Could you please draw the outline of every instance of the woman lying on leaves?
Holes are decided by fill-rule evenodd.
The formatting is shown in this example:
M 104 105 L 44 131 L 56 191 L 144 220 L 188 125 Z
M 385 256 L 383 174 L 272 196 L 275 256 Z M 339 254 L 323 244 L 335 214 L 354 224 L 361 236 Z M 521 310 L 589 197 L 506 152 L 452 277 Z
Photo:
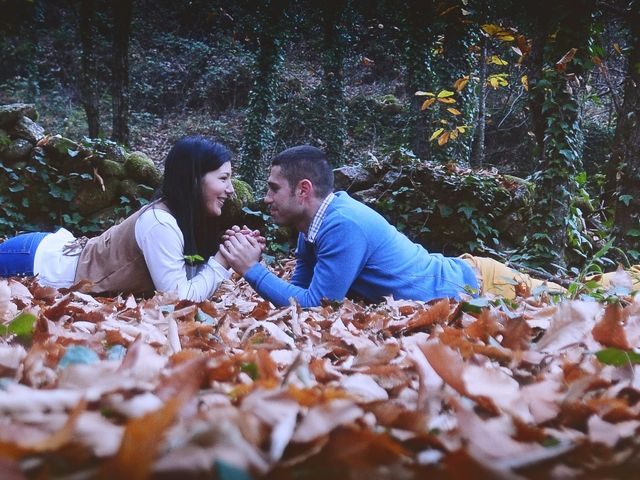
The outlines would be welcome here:
M 82 281 L 88 281 L 83 291 L 99 294 L 116 293 L 151 294 L 155 291 L 175 291 L 181 299 L 201 301 L 210 297 L 222 281 L 230 276 L 227 263 L 217 251 L 219 243 L 216 233 L 222 230 L 216 227 L 216 218 L 221 215 L 224 202 L 234 194 L 231 178 L 231 155 L 223 145 L 198 137 L 185 137 L 177 142 L 166 157 L 163 183 L 155 196 L 155 201 L 137 211 L 121 223 L 92 239 L 76 238 L 63 228 L 54 233 L 26 233 L 10 239 L 0 245 L 0 276 L 26 276 L 37 275 L 40 285 L 67 288 Z

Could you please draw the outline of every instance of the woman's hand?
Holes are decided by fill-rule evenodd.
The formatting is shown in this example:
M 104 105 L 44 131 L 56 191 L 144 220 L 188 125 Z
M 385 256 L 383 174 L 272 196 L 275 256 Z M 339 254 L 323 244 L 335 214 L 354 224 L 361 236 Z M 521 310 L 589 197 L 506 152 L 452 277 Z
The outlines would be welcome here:
M 237 234 L 243 234 L 243 235 L 255 238 L 260 246 L 263 253 L 266 248 L 266 241 L 265 237 L 261 235 L 259 230 L 252 230 L 244 224 L 242 227 L 235 225 L 229 229 L 225 233 L 222 237 L 223 241 L 230 240 L 228 239 Z
M 253 236 L 237 233 L 228 237 L 220 246 L 219 251 L 232 269 L 242 276 L 254 265 L 259 262 L 263 248 L 258 240 Z
M 226 269 L 227 269 L 231 268 L 225 257 L 221 254 L 220 250 L 218 250 L 213 258 L 217 262 Z

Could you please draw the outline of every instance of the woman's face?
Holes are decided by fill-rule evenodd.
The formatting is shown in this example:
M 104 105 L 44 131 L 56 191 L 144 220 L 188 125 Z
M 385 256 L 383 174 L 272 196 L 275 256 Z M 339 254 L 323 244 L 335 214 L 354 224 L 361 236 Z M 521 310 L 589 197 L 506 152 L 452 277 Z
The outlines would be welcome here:
M 216 170 L 210 171 L 202 177 L 202 194 L 205 211 L 212 216 L 220 216 L 222 212 L 222 208 L 226 200 L 235 193 L 231 181 L 231 162 L 226 162 Z

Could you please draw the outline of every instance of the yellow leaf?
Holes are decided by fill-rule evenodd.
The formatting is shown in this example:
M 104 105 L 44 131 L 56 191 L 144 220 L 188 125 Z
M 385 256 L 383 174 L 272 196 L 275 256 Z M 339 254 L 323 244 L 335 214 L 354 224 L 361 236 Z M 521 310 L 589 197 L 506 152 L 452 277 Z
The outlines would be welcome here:
M 442 103 L 449 104 L 451 104 L 456 103 L 456 100 L 452 98 L 438 98 L 437 100 Z
M 488 35 L 492 36 L 494 35 L 498 32 L 502 30 L 502 28 L 497 25 L 493 24 L 485 24 L 481 25 L 482 30 L 486 32 Z
M 461 112 L 458 110 L 454 108 L 450 107 L 451 108 L 447 108 L 447 112 L 448 111 L 454 115 L 461 115 Z
M 445 131 L 438 139 L 438 145 L 442 146 L 448 142 L 450 136 L 450 132 L 449 131 Z
M 461 78 L 456 80 L 453 86 L 455 90 L 459 92 L 459 91 L 463 90 L 468 83 L 469 81 L 469 76 L 464 76 Z
M 444 128 L 440 128 L 433 132 L 433 133 L 429 139 L 429 141 L 433 141 L 436 138 L 443 132 L 444 132 Z
M 419 91 L 418 91 L 413 95 L 418 96 L 428 96 L 432 97 L 436 95 L 431 92 Z
M 439 92 L 437 96 L 438 99 L 450 97 L 454 95 L 455 93 L 451 91 L 445 90 L 443 90 Z
M 457 129 L 455 129 L 450 132 L 450 140 L 454 140 L 458 137 L 459 133 Z
M 504 65 L 509 65 L 507 64 L 509 63 L 502 59 L 497 55 L 492 55 L 487 59 L 487 63 L 489 64 Z
M 525 89 L 525 91 L 527 91 L 529 90 L 528 77 L 527 75 L 523 75 L 521 78 L 521 82 Z
M 493 74 L 488 77 L 488 82 L 491 87 L 495 89 L 499 88 L 501 86 L 507 86 L 508 82 L 505 77 L 506 77 L 506 74 Z
M 425 100 L 422 105 L 420 109 L 422 111 L 426 110 L 428 108 L 436 102 L 436 99 L 434 98 L 430 98 L 426 100 Z
M 614 50 L 619 54 L 622 54 L 622 52 L 619 44 L 618 43 L 614 43 L 613 46 Z
M 469 128 L 465 125 L 461 126 L 455 127 L 457 128 L 455 129 L 461 133 L 465 133 L 466 129 L 467 128 Z
M 481 26 L 482 30 L 489 36 L 505 42 L 510 42 L 515 40 L 515 36 L 512 32 L 497 25 L 493 24 L 485 24 Z
M 506 42 L 510 42 L 515 40 L 515 37 L 511 32 L 507 31 L 502 31 L 504 32 L 499 32 L 496 36 L 497 39 Z

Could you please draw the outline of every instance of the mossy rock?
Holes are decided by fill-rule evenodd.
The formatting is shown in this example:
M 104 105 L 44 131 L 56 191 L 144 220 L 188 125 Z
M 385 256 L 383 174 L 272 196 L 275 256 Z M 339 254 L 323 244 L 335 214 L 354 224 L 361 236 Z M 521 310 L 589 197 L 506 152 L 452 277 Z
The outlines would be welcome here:
M 124 165 L 116 161 L 108 159 L 100 159 L 95 162 L 99 173 L 103 178 L 112 177 L 121 179 L 124 178 L 126 173 Z
M 93 170 L 90 161 L 84 161 L 90 159 L 91 152 L 74 141 L 56 134 L 55 136 L 48 136 L 38 143 L 48 155 L 47 155 L 57 166 L 66 172 L 89 172 Z
M 23 139 L 17 139 L 12 141 L 6 146 L 0 146 L 0 156 L 5 159 L 11 161 L 16 161 L 28 157 L 30 153 L 34 146 L 28 141 Z
M 0 129 L 0 151 L 11 143 L 11 139 L 7 131 L 3 129 Z
M 232 182 L 234 188 L 235 194 L 232 198 L 226 201 L 223 208 L 221 222 L 226 225 L 231 225 L 239 223 L 243 223 L 244 214 L 242 210 L 243 207 L 254 202 L 254 192 L 249 184 L 233 177 Z
M 86 184 L 81 187 L 72 203 L 73 207 L 82 215 L 88 215 L 113 205 L 117 200 L 119 192 L 119 186 L 121 182 L 114 178 L 104 178 L 105 190 L 103 191 L 99 184 L 93 183 Z
M 161 183 L 162 177 L 161 173 L 156 167 L 152 160 L 143 152 L 135 151 L 127 155 L 124 165 L 127 176 L 134 180 L 154 188 L 158 187 Z
M 0 106 L 0 127 L 10 127 L 17 123 L 22 117 L 27 117 L 33 121 L 37 121 L 38 115 L 34 104 L 15 103 Z

